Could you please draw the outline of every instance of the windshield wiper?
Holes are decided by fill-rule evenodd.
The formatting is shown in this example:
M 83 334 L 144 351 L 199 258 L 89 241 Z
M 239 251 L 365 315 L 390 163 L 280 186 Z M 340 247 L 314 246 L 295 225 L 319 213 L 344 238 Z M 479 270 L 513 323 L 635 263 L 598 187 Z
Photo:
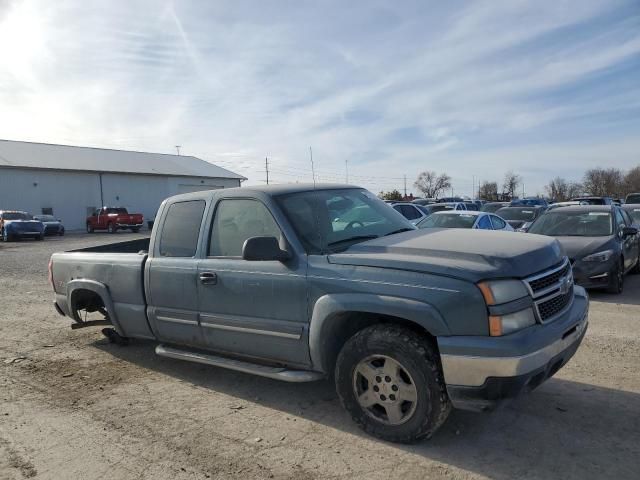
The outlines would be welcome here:
M 377 235 L 357 235 L 359 236 L 355 236 L 340 240 L 328 243 L 327 246 L 330 247 L 336 246 L 347 242 L 365 240 L 369 240 L 374 239 L 380 237 Z
M 405 227 L 393 231 L 386 234 L 383 236 L 389 236 L 394 234 L 415 230 L 407 227 Z

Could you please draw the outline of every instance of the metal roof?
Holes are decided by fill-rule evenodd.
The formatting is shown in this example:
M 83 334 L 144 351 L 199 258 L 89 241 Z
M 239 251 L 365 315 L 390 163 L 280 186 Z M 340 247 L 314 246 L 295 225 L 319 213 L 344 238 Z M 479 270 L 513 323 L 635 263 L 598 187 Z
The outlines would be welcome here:
M 4 140 L 0 139 L 0 167 L 30 168 L 118 173 L 146 174 L 176 176 L 182 176 L 237 179 L 246 180 L 243 176 L 193 156 L 180 156 L 176 155 L 86 147 Z

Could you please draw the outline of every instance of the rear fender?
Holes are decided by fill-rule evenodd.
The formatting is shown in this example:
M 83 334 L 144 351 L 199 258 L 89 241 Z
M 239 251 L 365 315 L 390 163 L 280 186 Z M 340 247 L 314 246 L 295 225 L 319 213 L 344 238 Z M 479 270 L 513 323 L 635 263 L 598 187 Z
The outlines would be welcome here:
M 331 333 L 337 327 L 336 323 L 343 322 L 350 317 L 340 314 L 358 313 L 390 316 L 399 318 L 415 324 L 421 327 L 433 336 L 450 335 L 449 330 L 439 311 L 427 303 L 405 298 L 372 294 L 354 293 L 328 294 L 321 297 L 315 303 L 309 330 L 309 344 L 311 361 L 314 369 L 328 374 L 331 368 L 333 360 L 332 356 L 336 349 L 331 345 L 332 341 L 340 341 Z
M 109 319 L 119 335 L 124 336 L 126 335 L 118 320 L 112 299 L 108 289 L 105 284 L 93 280 L 83 279 L 71 280 L 67 285 L 67 304 L 75 321 L 83 321 L 77 317 L 72 301 L 75 293 L 79 291 L 86 290 L 94 292 L 100 297 L 109 316 Z

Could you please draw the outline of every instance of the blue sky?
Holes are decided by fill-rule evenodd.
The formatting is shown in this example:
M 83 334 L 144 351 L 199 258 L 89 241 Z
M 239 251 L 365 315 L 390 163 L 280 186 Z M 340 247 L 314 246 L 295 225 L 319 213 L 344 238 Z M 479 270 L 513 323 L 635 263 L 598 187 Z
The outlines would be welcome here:
M 628 168 L 640 164 L 640 2 L 633 0 L 428 2 L 236 1 L 69 1 L 61 2 L 0 0 L 0 138 L 166 152 L 181 144 L 183 153 L 195 155 L 246 175 L 249 184 L 264 183 L 264 157 L 269 156 L 273 182 L 311 181 L 308 146 L 312 146 L 319 181 L 345 181 L 345 160 L 349 166 L 349 180 L 375 191 L 402 188 L 405 174 L 409 192 L 418 173 L 426 168 L 452 175 L 455 193 L 470 194 L 474 180 L 500 181 L 509 168 L 522 176 L 527 194 L 541 193 L 546 182 L 557 174 L 578 181 L 585 169 L 598 166 Z

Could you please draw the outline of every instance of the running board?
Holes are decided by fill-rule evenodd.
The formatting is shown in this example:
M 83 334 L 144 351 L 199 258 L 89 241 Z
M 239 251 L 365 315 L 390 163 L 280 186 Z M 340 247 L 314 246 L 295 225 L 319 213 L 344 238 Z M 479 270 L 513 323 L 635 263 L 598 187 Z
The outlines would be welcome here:
M 160 344 L 156 347 L 155 351 L 157 355 L 161 356 L 219 367 L 283 381 L 296 383 L 316 381 L 325 378 L 323 374 L 318 372 L 302 370 L 292 370 L 281 367 L 275 367 L 252 363 L 244 361 L 217 356 L 210 354 L 178 349 Z

